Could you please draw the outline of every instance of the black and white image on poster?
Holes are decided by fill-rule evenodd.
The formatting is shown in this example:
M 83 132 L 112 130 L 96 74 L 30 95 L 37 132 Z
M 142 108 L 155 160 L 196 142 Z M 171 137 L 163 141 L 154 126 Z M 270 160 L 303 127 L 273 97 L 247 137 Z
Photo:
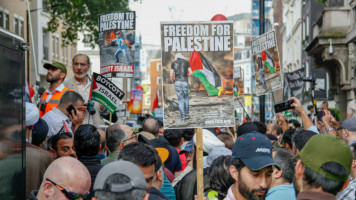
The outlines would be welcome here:
M 135 11 L 128 11 L 126 12 L 114 12 L 106 14 L 102 14 L 98 16 L 99 24 L 99 35 L 100 57 L 100 73 L 107 78 L 113 77 L 128 78 L 132 78 L 134 73 L 133 54 L 133 50 L 132 48 L 135 43 Z
M 280 71 L 280 64 L 278 50 L 277 46 L 277 42 L 274 30 L 258 37 L 251 41 L 251 45 L 254 64 L 255 75 L 256 79 L 256 91 L 257 95 L 259 95 L 274 91 L 282 88 L 282 79 Z
M 303 103 L 304 99 L 304 83 L 303 78 L 305 78 L 305 70 L 306 69 L 302 68 L 298 70 L 290 73 L 284 73 L 284 77 L 283 96 L 285 100 L 287 100 L 292 97 L 296 97 L 297 98 Z
M 162 62 L 163 90 L 164 106 L 164 124 L 165 128 L 194 128 L 217 127 L 229 127 L 234 126 L 233 77 L 233 23 L 230 21 L 216 21 L 212 22 L 161 22 Z

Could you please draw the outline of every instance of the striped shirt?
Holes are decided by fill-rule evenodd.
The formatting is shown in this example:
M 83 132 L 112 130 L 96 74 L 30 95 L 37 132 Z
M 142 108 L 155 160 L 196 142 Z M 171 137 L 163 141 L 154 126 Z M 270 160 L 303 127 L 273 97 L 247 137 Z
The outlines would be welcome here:
M 69 132 L 73 133 L 71 127 L 72 127 L 72 123 L 68 117 L 61 111 L 58 108 L 54 107 L 54 108 L 43 116 L 42 119 L 46 121 L 49 129 L 47 137 L 52 137 L 50 136 L 55 135 L 63 128 Z

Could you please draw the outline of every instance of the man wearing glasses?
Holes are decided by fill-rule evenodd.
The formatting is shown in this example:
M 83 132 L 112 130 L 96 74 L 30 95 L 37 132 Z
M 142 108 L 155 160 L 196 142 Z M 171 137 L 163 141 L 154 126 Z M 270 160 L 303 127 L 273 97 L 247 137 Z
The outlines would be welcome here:
M 72 200 L 83 199 L 88 196 L 91 184 L 91 180 L 90 175 L 86 167 L 80 162 L 74 158 L 70 157 L 61 157 L 52 162 L 45 172 L 43 180 L 39 189 L 39 191 L 32 191 L 29 197 L 29 200 L 45 200 L 49 199 L 64 200 Z
M 115 124 L 117 125 L 112 125 L 108 127 L 106 131 L 107 137 L 106 144 L 110 153 L 110 155 L 106 158 L 102 160 L 101 161 L 101 165 L 105 165 L 116 160 L 117 162 L 119 153 L 124 146 L 135 141 L 136 141 L 136 134 L 131 131 L 131 133 L 129 126 L 128 129 L 125 125 L 121 125 Z

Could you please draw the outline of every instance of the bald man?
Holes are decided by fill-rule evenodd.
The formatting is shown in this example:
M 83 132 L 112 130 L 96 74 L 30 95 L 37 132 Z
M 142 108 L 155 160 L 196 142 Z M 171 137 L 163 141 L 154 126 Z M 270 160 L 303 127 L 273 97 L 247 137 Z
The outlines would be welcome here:
M 74 158 L 70 157 L 61 157 L 52 162 L 45 172 L 43 180 L 40 187 L 39 191 L 32 191 L 29 197 L 29 200 L 56 200 L 79 199 L 84 199 L 88 194 L 91 184 L 91 180 L 89 172 L 85 166 L 79 161 Z M 73 198 L 73 193 L 75 193 L 76 198 Z M 65 188 L 69 193 L 65 192 Z
M 150 140 L 156 138 L 158 134 L 159 128 L 158 120 L 152 117 L 148 117 L 143 120 L 142 130 L 139 134 L 143 135 L 145 137 Z
M 127 138 L 127 143 L 129 143 L 136 142 L 137 140 L 137 138 L 136 133 L 134 133 L 131 127 L 127 125 L 118 125 L 119 128 L 124 131 L 128 139 Z

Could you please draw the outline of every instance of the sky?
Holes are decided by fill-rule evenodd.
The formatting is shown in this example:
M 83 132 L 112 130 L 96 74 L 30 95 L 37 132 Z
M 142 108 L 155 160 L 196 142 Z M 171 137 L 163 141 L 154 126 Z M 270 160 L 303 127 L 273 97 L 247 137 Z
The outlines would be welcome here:
M 210 21 L 213 16 L 217 14 L 222 14 L 227 17 L 241 13 L 251 13 L 251 1 L 247 0 L 142 0 L 137 2 L 130 2 L 130 8 L 132 11 L 136 11 L 136 34 L 142 34 L 142 44 L 151 44 L 160 45 L 160 21 Z

